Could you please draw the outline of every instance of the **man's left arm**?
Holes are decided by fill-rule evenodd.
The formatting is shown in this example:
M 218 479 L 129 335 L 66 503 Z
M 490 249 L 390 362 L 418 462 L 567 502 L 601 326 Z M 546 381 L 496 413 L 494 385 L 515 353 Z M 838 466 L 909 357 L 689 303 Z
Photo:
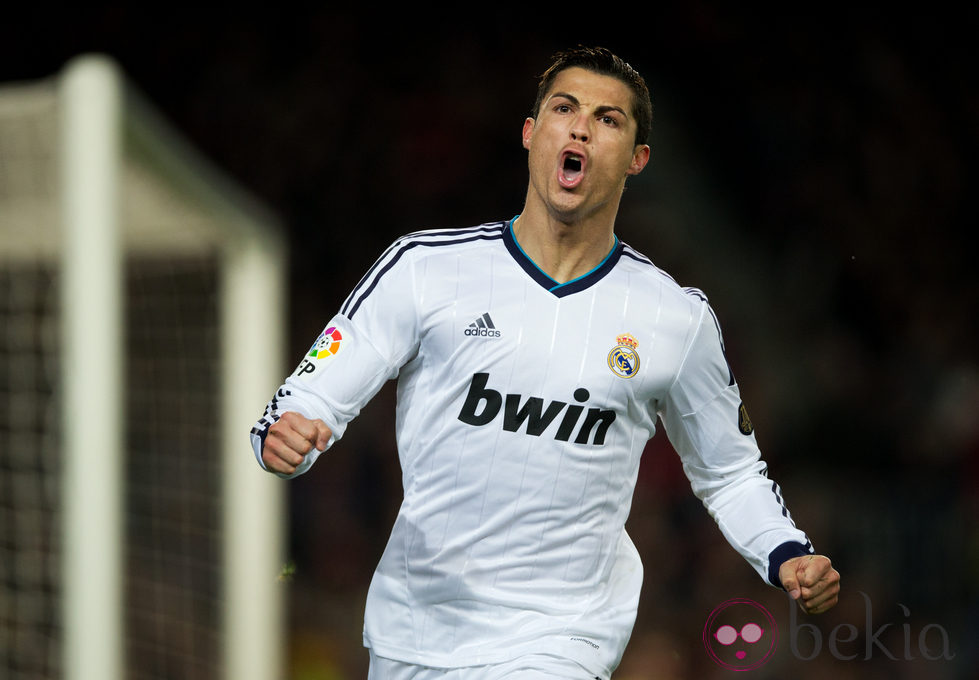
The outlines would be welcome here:
M 825 611 L 837 603 L 840 576 L 826 556 L 816 555 L 806 534 L 796 527 L 777 483 L 770 480 L 736 382 L 726 359 L 719 324 L 704 300 L 698 329 L 679 374 L 660 410 L 660 414 L 671 442 L 679 454 L 694 493 L 700 498 L 730 544 L 773 586 L 784 588 L 803 610 L 812 613 Z

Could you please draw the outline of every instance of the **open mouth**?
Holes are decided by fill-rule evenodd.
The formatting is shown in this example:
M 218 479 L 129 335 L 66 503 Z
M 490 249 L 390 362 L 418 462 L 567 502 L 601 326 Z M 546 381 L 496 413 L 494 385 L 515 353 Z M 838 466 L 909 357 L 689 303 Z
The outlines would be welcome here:
M 559 181 L 562 187 L 569 189 L 576 187 L 582 181 L 584 174 L 585 158 L 573 152 L 565 152 L 562 157 L 558 175 Z

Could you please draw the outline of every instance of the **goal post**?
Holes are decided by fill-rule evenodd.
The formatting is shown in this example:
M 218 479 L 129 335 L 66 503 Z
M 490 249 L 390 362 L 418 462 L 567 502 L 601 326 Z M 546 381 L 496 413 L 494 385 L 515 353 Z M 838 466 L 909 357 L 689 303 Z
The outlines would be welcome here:
M 63 243 L 60 254 L 61 332 L 59 338 L 62 400 L 63 505 L 62 514 L 63 556 L 64 668 L 66 680 L 87 677 L 122 678 L 122 587 L 122 474 L 124 406 L 122 390 L 122 294 L 123 282 L 119 220 L 119 173 L 121 96 L 119 77 L 109 62 L 90 58 L 70 64 L 56 91 L 60 104 L 61 219 Z
M 222 279 L 223 307 L 221 353 L 226 415 L 222 420 L 224 469 L 224 523 L 225 603 L 223 625 L 225 644 L 225 679 L 230 680 L 242 678 L 271 679 L 282 677 L 284 663 L 282 630 L 285 624 L 283 596 L 280 583 L 285 549 L 281 527 L 288 516 L 281 485 L 252 460 L 246 462 L 242 455 L 242 432 L 249 432 L 256 418 L 254 405 L 265 403 L 282 377 L 277 363 L 266 359 L 282 355 L 284 325 L 266 311 L 279 308 L 285 298 L 282 246 L 272 240 L 253 235 L 230 248 Z M 262 370 L 252 370 L 258 363 Z
M 284 587 L 276 578 L 282 568 L 287 517 L 284 486 L 254 463 L 247 434 L 284 371 L 286 240 L 274 215 L 198 152 L 129 84 L 120 66 L 105 55 L 81 55 L 46 81 L 0 85 L 0 575 L 0 677 L 18 679 L 161 677 L 273 680 L 284 676 Z

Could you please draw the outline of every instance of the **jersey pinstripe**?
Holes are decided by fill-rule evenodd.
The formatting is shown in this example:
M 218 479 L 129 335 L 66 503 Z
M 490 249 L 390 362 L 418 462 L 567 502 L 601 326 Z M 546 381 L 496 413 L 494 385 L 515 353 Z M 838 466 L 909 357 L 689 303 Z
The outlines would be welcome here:
M 365 617 L 365 643 L 381 656 L 438 668 L 495 663 L 523 653 L 544 651 L 573 659 L 605 678 L 620 660 L 635 619 L 642 574 L 640 559 L 625 530 L 642 450 L 660 422 L 680 455 L 690 484 L 729 541 L 764 578 L 771 580 L 771 558 L 811 551 L 806 535 L 796 528 L 762 460 L 724 353 L 719 324 L 701 290 L 682 288 L 644 256 L 620 241 L 594 270 L 562 286 L 551 280 L 520 249 L 506 221 L 462 229 L 415 232 L 395 241 L 360 280 L 251 431 L 258 462 L 266 431 L 281 413 L 291 410 L 322 420 L 334 431 L 331 446 L 386 380 L 398 379 L 397 438 L 405 497 L 370 587 Z M 307 472 L 322 452 L 312 451 L 295 474 Z

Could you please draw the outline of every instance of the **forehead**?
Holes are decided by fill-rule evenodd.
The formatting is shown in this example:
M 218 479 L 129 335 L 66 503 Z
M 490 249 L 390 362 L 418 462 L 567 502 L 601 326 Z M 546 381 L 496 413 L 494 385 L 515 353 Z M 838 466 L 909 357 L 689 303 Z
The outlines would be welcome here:
M 572 95 L 581 102 L 597 106 L 615 106 L 632 113 L 633 94 L 629 86 L 616 77 L 601 74 L 579 67 L 572 67 L 559 72 L 556 76 L 545 95 L 545 101 L 558 93 L 563 93 Z

